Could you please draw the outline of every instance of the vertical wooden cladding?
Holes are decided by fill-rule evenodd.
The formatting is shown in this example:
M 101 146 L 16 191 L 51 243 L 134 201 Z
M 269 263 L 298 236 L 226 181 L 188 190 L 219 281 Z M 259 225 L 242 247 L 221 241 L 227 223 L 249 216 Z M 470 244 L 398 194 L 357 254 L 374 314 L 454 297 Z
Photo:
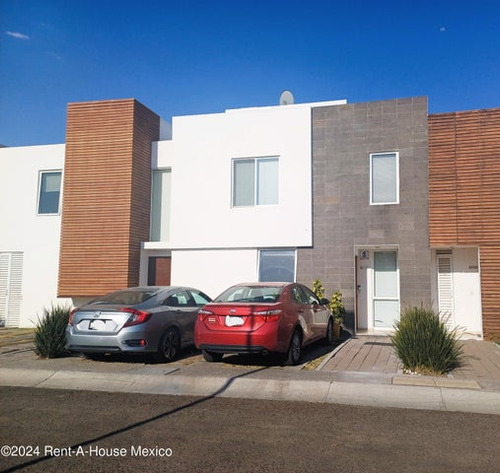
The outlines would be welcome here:
M 140 243 L 149 239 L 149 225 L 151 174 L 151 142 L 159 140 L 159 117 L 134 99 L 118 100 L 68 104 L 66 143 L 58 295 L 62 297 L 95 296 L 120 288 L 138 285 L 140 253 Z
M 500 246 L 500 108 L 474 111 L 429 115 L 429 201 L 430 242 L 431 246 L 478 246 L 480 250 L 483 320 L 483 330 L 486 337 L 495 333 L 500 334 L 500 258 L 499 254 Z

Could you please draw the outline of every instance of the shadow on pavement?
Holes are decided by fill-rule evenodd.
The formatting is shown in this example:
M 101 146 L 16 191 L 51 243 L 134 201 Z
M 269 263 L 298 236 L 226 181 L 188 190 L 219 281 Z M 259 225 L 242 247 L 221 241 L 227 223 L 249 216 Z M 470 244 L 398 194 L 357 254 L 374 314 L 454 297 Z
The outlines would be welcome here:
M 154 360 L 153 356 L 146 354 L 126 354 L 118 353 L 86 355 L 74 354 L 68 354 L 67 357 L 76 356 L 81 356 L 90 360 L 98 362 L 111 363 L 141 363 L 155 365 L 165 364 L 168 365 L 175 365 L 176 363 L 187 364 L 198 362 L 204 362 L 200 351 L 193 346 L 183 349 L 178 356 L 173 362 L 169 363 Z M 245 367 L 276 367 L 283 366 L 283 354 L 271 353 L 267 355 L 253 354 L 226 354 L 219 364 Z M 345 341 L 342 337 L 331 346 L 325 345 L 320 341 L 304 347 L 303 350 L 300 365 L 306 364 L 324 356 L 332 351 Z
M 283 366 L 283 355 L 275 353 L 272 353 L 264 356 L 256 354 L 225 355 L 221 363 L 239 366 L 259 366 L 272 367 Z M 303 348 L 300 364 L 301 365 L 313 362 L 313 361 L 326 355 L 343 343 L 341 338 L 332 345 L 325 345 L 321 342 L 314 343 Z
M 161 364 L 171 364 L 169 363 L 155 360 L 153 355 L 149 353 L 139 354 L 112 353 L 106 354 L 89 354 L 85 355 L 77 353 L 75 354 L 69 354 L 66 356 L 80 356 L 87 359 L 99 362 L 120 363 L 133 363 L 135 362 L 154 365 Z M 181 350 L 178 356 L 172 363 L 194 360 L 196 358 L 201 356 L 201 352 L 193 346 Z

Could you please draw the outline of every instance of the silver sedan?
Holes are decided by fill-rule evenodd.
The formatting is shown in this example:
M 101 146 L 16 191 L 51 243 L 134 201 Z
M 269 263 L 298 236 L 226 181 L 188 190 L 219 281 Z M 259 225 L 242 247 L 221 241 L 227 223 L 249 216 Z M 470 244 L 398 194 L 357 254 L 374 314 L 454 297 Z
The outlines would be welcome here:
M 72 311 L 66 333 L 67 349 L 74 352 L 80 352 L 90 357 L 95 357 L 108 353 L 152 353 L 158 361 L 171 361 L 176 358 L 181 348 L 194 344 L 194 326 L 199 309 L 211 300 L 208 296 L 199 290 L 187 287 L 154 287 L 150 286 L 125 289 L 108 294 Z

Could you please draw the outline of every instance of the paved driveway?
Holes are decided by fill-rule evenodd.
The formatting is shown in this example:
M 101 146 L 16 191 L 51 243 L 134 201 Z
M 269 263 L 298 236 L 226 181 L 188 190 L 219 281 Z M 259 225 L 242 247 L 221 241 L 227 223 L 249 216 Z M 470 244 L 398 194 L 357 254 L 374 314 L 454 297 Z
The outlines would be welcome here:
M 402 374 L 401 367 L 393 351 L 389 337 L 360 335 L 356 337 L 344 339 L 343 343 L 334 348 L 334 355 L 330 356 L 331 348 L 318 343 L 305 348 L 303 358 L 303 365 L 296 367 L 282 367 L 277 357 L 241 356 L 225 356 L 223 362 L 216 365 L 222 370 L 229 367 L 238 368 L 243 371 L 263 367 L 285 370 L 320 369 L 325 372 L 340 372 L 353 373 L 358 372 L 391 375 Z M 500 389 L 500 345 L 490 342 L 471 340 L 463 340 L 464 354 L 463 364 L 447 376 L 461 380 L 471 380 Z M 33 347 L 33 335 L 30 330 L 1 328 L 0 333 L 0 355 L 4 355 L 0 361 L 3 366 L 33 367 L 34 356 Z M 122 372 L 134 369 L 134 365 L 142 364 L 146 361 L 141 357 L 114 356 L 103 362 L 93 362 L 75 355 L 70 357 L 54 360 L 38 360 L 38 367 L 50 369 L 54 364 L 63 369 L 68 369 L 106 371 L 110 370 Z M 170 371 L 187 367 L 201 372 L 208 367 L 198 350 L 192 349 L 184 350 L 180 359 L 173 363 L 160 365 Z M 151 363 L 151 368 L 156 367 Z

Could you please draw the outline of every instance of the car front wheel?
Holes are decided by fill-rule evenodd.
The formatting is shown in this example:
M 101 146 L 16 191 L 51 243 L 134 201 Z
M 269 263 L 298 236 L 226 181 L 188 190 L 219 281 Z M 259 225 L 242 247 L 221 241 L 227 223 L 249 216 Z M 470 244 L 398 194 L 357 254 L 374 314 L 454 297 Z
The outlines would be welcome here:
M 160 341 L 158 351 L 156 357 L 158 361 L 169 362 L 173 361 L 178 355 L 180 350 L 181 342 L 180 335 L 177 329 L 173 328 L 170 328 L 165 331 Z

